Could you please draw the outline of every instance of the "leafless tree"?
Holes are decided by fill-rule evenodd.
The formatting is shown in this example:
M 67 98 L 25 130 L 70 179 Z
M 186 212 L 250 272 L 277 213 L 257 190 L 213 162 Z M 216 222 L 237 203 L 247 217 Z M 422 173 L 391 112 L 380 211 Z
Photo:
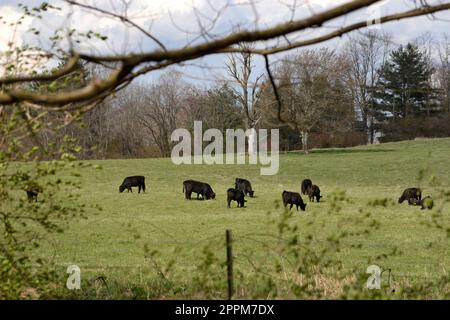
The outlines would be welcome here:
M 137 114 L 137 119 L 150 135 L 151 140 L 160 150 L 161 156 L 165 157 L 170 156 L 172 142 L 171 141 L 171 134 L 177 127 L 177 115 L 181 108 L 182 95 L 184 87 L 179 74 L 172 72 L 163 75 L 150 88 L 145 88 L 144 103 Z
M 347 66 L 345 62 L 333 51 L 326 49 L 319 49 L 317 50 L 304 50 L 297 55 L 289 56 L 284 60 L 276 73 L 276 77 L 279 81 L 279 92 L 283 107 L 282 116 L 289 119 L 292 126 L 302 137 L 302 147 L 304 152 L 308 153 L 309 148 L 308 143 L 308 138 L 312 129 L 316 127 L 323 118 L 337 103 L 339 95 L 345 94 L 342 90 L 342 86 L 338 86 L 342 81 L 342 76 Z
M 117 95 L 113 108 L 112 119 L 112 139 L 110 145 L 112 154 L 117 153 L 122 156 L 131 157 L 139 157 L 143 155 L 143 150 L 145 146 L 145 136 L 144 129 L 137 119 L 141 108 L 143 104 L 143 94 L 138 85 L 131 85 Z
M 363 127 L 367 134 L 369 143 L 374 143 L 375 127 L 375 108 L 374 87 L 378 79 L 378 70 L 385 62 L 389 52 L 390 44 L 390 35 L 370 31 L 360 35 L 351 37 L 346 46 L 345 51 L 345 55 L 349 62 L 350 68 L 347 69 L 346 78 L 346 82 L 351 92 L 355 106 L 359 113 L 362 121 Z
M 437 72 L 437 78 L 441 95 L 441 102 L 443 106 L 446 110 L 449 115 L 450 113 L 450 38 L 446 33 L 442 38 L 442 40 L 437 44 L 438 60 L 438 64 L 436 68 Z
M 250 45 L 241 45 L 243 52 L 229 55 L 228 60 L 226 64 L 228 73 L 229 75 L 237 85 L 239 89 L 235 89 L 235 93 L 239 100 L 246 117 L 246 128 L 251 130 L 249 137 L 249 154 L 253 154 L 256 150 L 253 149 L 253 144 L 255 137 L 255 128 L 259 121 L 261 111 L 258 107 L 257 102 L 260 92 L 259 83 L 264 74 L 257 75 L 253 81 L 251 78 L 254 68 L 253 61 L 253 55 L 251 51 L 253 47 L 250 43 Z

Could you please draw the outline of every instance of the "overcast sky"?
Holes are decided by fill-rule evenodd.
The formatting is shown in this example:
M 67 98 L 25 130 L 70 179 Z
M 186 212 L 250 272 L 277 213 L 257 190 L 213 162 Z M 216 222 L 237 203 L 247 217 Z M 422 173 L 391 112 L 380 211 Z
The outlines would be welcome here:
M 177 48 L 185 45 L 189 42 L 198 43 L 205 41 L 204 37 L 199 37 L 199 30 L 209 28 L 211 21 L 215 21 L 214 27 L 208 30 L 211 37 L 225 35 L 237 27 L 244 29 L 265 28 L 293 18 L 298 19 L 347 1 L 337 0 L 302 0 L 293 1 L 285 0 L 273 1 L 257 0 L 252 3 L 248 0 L 147 0 L 129 0 L 128 17 L 150 32 L 169 48 Z M 43 2 L 38 0 L 24 0 L 20 1 L 0 0 L 0 15 L 6 24 L 0 24 L 0 52 L 5 50 L 7 43 L 11 41 L 18 45 L 28 44 L 43 47 L 49 47 L 48 37 L 57 29 L 66 30 L 74 28 L 81 32 L 93 30 L 108 36 L 108 40 L 103 42 L 94 40 L 74 45 L 77 51 L 95 53 L 116 53 L 149 51 L 158 48 L 157 44 L 139 31 L 126 27 L 115 19 L 90 13 L 83 9 L 77 8 L 71 9 L 64 1 L 49 0 L 50 5 L 59 6 L 62 10 L 52 11 L 44 15 L 43 19 L 27 17 L 17 29 L 7 24 L 19 18 L 21 14 L 18 2 L 31 7 Z M 427 32 L 437 37 L 450 30 L 450 11 L 435 14 L 434 19 L 427 17 L 414 18 L 390 23 L 375 27 L 391 34 L 395 44 L 402 44 L 411 41 Z M 291 35 L 291 39 L 307 38 L 342 26 L 351 22 L 405 10 L 414 6 L 414 0 L 387 0 L 378 5 L 360 10 L 342 19 L 331 21 L 321 28 Z M 185 75 L 203 82 L 223 77 L 225 56 L 218 55 L 192 62 L 188 66 L 179 68 Z M 123 10 L 122 1 L 114 0 L 79 0 L 79 2 L 118 12 Z M 330 41 L 322 45 L 338 49 L 348 38 L 344 37 L 340 39 Z M 256 58 L 257 72 L 263 72 L 261 59 Z M 40 34 L 36 36 L 28 30 L 32 28 L 39 30 Z M 291 10 L 293 2 L 297 4 L 295 11 Z M 430 3 L 449 2 L 445 1 L 430 1 Z M 201 65 L 200 69 L 191 65 Z

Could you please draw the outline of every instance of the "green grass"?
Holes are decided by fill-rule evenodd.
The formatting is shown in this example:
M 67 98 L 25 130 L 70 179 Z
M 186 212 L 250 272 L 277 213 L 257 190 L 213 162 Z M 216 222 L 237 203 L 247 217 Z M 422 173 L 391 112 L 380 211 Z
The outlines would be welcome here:
M 186 280 L 198 264 L 204 246 L 213 243 L 219 259 L 225 259 L 225 229 L 232 229 L 235 238 L 234 249 L 237 271 L 253 273 L 251 264 L 242 257 L 251 251 L 257 265 L 266 263 L 269 253 L 255 239 L 262 239 L 261 234 L 273 234 L 273 226 L 269 222 L 269 211 L 272 217 L 283 211 L 275 205 L 284 190 L 299 191 L 301 179 L 308 177 L 321 187 L 324 202 L 307 204 L 306 212 L 295 212 L 293 217 L 299 226 L 299 232 L 303 235 L 310 233 L 318 237 L 317 248 L 324 244 L 319 240 L 339 230 L 353 228 L 351 217 L 362 215 L 359 210 L 370 211 L 382 226 L 370 235 L 344 239 L 339 257 L 346 267 L 358 267 L 364 274 L 369 262 L 391 268 L 396 278 L 416 282 L 442 275 L 450 264 L 449 241 L 423 223 L 430 220 L 432 212 L 395 203 L 404 188 L 419 185 L 426 195 L 437 197 L 439 188 L 450 186 L 450 139 L 425 139 L 414 141 L 341 149 L 316 150 L 307 156 L 296 152 L 281 155 L 279 173 L 274 176 L 260 176 L 258 166 L 246 165 L 173 165 L 170 159 L 147 159 L 91 161 L 102 166 L 102 170 L 88 169 L 82 171 L 82 201 L 89 204 L 101 204 L 103 211 L 97 214 L 88 213 L 88 219 L 72 221 L 66 232 L 52 237 L 49 245 L 44 244 L 40 252 L 54 259 L 56 265 L 62 267 L 74 263 L 80 266 L 84 275 L 92 276 L 102 274 L 112 278 L 132 281 L 155 275 L 155 271 L 144 258 L 143 245 L 161 252 L 158 262 L 163 265 L 172 259 L 176 261 L 172 273 L 185 274 Z M 226 208 L 226 190 L 233 185 L 236 176 L 251 180 L 256 198 L 247 198 L 247 208 Z M 182 192 L 182 181 L 189 178 L 209 182 L 217 195 L 215 201 L 186 201 Z M 137 174 L 146 176 L 147 190 L 145 194 L 117 192 L 124 177 Z M 342 211 L 336 212 L 332 210 L 331 194 L 337 190 L 345 190 L 350 202 L 341 202 Z M 403 254 L 378 261 L 372 257 L 392 251 L 396 246 Z M 450 211 L 439 197 L 435 202 L 446 218 L 450 218 Z M 389 199 L 387 206 L 368 206 L 374 199 Z M 427 168 L 425 179 L 418 183 L 419 171 Z M 440 186 L 429 181 L 434 175 Z M 363 244 L 361 248 L 351 247 L 357 242 Z

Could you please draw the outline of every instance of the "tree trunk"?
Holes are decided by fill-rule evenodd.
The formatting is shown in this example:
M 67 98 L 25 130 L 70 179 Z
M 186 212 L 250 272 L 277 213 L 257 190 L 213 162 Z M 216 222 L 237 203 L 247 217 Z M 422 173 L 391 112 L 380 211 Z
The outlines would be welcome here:
M 367 126 L 368 126 L 369 136 L 369 142 L 370 144 L 374 144 L 374 137 L 375 133 L 374 126 L 374 118 L 372 114 L 370 117 L 370 121 Z
M 257 150 L 256 141 L 257 138 L 256 134 L 256 130 L 253 126 L 251 129 L 250 127 L 250 133 L 248 137 L 248 154 L 251 155 L 252 155 L 256 154 Z
M 307 131 L 303 131 L 301 132 L 302 142 L 302 150 L 303 150 L 305 154 L 307 154 L 309 153 L 308 146 L 308 133 Z

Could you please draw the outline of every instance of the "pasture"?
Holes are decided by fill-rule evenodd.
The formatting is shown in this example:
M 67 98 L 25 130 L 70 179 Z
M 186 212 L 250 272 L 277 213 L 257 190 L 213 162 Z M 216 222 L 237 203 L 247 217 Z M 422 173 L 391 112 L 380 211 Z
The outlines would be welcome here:
M 65 233 L 52 236 L 37 252 L 53 259 L 55 266 L 64 272 L 67 265 L 74 263 L 81 267 L 83 279 L 100 275 L 125 282 L 141 282 L 157 277 L 157 269 L 174 262 L 166 276 L 188 281 L 203 258 L 205 246 L 209 246 L 221 264 L 225 259 L 225 229 L 231 229 L 234 236 L 235 273 L 251 274 L 255 271 L 255 266 L 263 266 L 268 262 L 269 250 L 259 244 L 262 240 L 270 243 L 277 232 L 276 219 L 284 212 L 280 206 L 282 190 L 299 192 L 302 178 L 311 178 L 321 189 L 323 201 L 319 203 L 310 203 L 306 196 L 302 196 L 307 206 L 305 212 L 293 210 L 290 220 L 298 226 L 298 233 L 303 236 L 311 234 L 316 237 L 313 244 L 319 250 L 328 236 L 343 230 L 354 230 L 354 219 L 369 212 L 371 216 L 380 226 L 368 235 L 357 235 L 343 239 L 337 256 L 345 268 L 356 268 L 364 274 L 368 264 L 378 264 L 384 268 L 390 268 L 398 281 L 416 283 L 442 275 L 450 267 L 450 246 L 447 238 L 427 225 L 434 213 L 440 210 L 446 222 L 450 217 L 450 209 L 439 196 L 441 190 L 450 187 L 450 139 L 418 139 L 420 140 L 352 148 L 315 150 L 310 155 L 294 152 L 280 155 L 280 170 L 276 176 L 260 176 L 258 165 L 173 165 L 170 159 L 140 159 L 91 161 L 101 166 L 100 170 L 91 168 L 80 171 L 82 180 L 81 201 L 88 204 L 101 204 L 103 211 L 89 214 L 87 219 L 71 221 Z M 256 198 L 247 198 L 246 208 L 240 209 L 233 201 L 231 210 L 226 207 L 226 189 L 233 186 L 235 177 L 250 179 Z M 432 195 L 435 199 L 435 208 L 431 211 L 396 203 L 404 188 L 417 185 L 423 189 L 423 196 Z M 185 200 L 181 184 L 186 178 L 208 182 L 217 194 L 216 199 L 207 201 Z M 146 177 L 147 193 L 137 194 L 137 188 L 133 188 L 133 193 L 119 193 L 118 188 L 125 176 L 142 175 Z M 376 258 L 392 251 L 396 247 L 402 254 L 386 258 Z M 145 258 L 144 247 L 158 252 L 150 260 Z M 339 191 L 345 191 L 345 200 L 339 200 Z M 173 294 L 174 298 L 184 298 L 183 294 Z M 245 297 L 245 289 L 240 296 Z

